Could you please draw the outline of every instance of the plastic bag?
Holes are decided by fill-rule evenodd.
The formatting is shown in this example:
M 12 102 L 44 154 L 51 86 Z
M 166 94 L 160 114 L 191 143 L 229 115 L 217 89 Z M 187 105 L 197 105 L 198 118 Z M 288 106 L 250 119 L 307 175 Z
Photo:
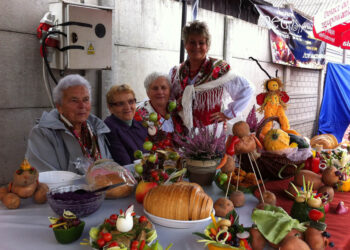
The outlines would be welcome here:
M 127 184 L 108 190 L 106 193 L 106 198 L 113 199 L 125 197 L 129 195 L 133 192 L 134 187 L 137 183 L 131 172 L 112 160 L 98 160 L 90 167 L 86 175 L 86 180 L 89 185 L 93 185 L 95 189 L 113 184 L 125 182 Z

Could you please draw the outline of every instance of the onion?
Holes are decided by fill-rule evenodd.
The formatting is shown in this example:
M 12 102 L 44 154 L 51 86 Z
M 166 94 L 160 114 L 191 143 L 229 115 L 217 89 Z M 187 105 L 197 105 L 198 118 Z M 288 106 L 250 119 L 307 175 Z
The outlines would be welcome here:
M 340 201 L 336 208 L 336 214 L 344 214 L 348 212 L 348 207 L 345 206 L 343 201 Z

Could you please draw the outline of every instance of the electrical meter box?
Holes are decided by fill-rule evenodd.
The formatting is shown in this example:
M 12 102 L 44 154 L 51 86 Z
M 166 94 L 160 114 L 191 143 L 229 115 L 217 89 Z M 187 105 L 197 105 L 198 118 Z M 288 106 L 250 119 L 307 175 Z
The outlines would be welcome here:
M 50 3 L 49 8 L 50 12 L 55 16 L 55 29 L 66 34 L 66 36 L 58 34 L 59 46 L 61 50 L 56 49 L 52 57 L 50 64 L 50 68 L 61 69 L 111 69 L 112 57 L 112 8 L 73 3 L 65 1 Z

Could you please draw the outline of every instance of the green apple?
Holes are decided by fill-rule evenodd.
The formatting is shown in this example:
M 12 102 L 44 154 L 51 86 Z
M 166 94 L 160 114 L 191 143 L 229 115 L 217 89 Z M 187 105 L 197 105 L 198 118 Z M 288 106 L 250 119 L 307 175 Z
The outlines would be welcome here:
M 140 176 L 143 172 L 143 167 L 141 163 L 139 163 L 134 166 L 135 172 L 139 174 Z
M 136 150 L 134 153 L 134 158 L 137 159 L 142 159 L 143 157 L 143 152 L 140 150 Z
M 169 120 L 171 116 L 169 115 L 171 114 L 166 114 L 164 117 L 165 120 Z
M 174 161 L 178 159 L 179 158 L 179 154 L 176 152 L 171 152 L 169 155 L 169 159 L 174 160 Z
M 158 114 L 154 112 L 152 112 L 149 116 L 149 120 L 153 122 L 156 122 L 158 119 Z
M 150 151 L 152 149 L 153 145 L 154 144 L 150 141 L 146 141 L 143 145 L 143 148 L 146 150 Z
M 154 154 L 150 154 L 152 155 L 149 155 L 148 160 L 149 162 L 154 163 L 156 162 L 157 158 L 158 157 Z
M 176 107 L 177 106 L 175 101 L 170 101 L 168 105 L 168 108 L 169 112 L 172 112 Z

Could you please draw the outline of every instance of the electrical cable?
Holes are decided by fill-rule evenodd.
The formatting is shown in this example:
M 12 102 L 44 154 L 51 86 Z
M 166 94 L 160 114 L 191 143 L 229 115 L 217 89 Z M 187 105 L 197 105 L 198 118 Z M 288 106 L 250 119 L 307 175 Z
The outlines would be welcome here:
M 47 80 L 45 68 L 45 64 L 44 59 L 42 59 L 43 63 L 42 61 L 43 68 L 42 66 L 43 74 L 43 76 L 45 89 L 47 93 L 49 100 L 50 103 L 52 108 L 54 108 L 54 103 L 53 101 L 51 89 L 48 81 Z
M 79 22 L 69 21 L 71 22 L 66 22 L 59 24 L 54 25 L 55 27 L 60 26 L 66 26 L 73 25 L 85 27 L 92 28 L 93 26 L 93 25 L 86 23 Z
M 58 31 L 49 31 L 44 37 L 42 41 L 42 49 L 44 61 L 48 71 L 51 77 L 57 86 L 57 82 L 58 83 L 52 71 L 48 61 L 47 59 L 46 48 L 46 39 L 47 39 L 49 35 L 54 34 L 60 34 L 66 37 L 67 36 L 64 32 Z

